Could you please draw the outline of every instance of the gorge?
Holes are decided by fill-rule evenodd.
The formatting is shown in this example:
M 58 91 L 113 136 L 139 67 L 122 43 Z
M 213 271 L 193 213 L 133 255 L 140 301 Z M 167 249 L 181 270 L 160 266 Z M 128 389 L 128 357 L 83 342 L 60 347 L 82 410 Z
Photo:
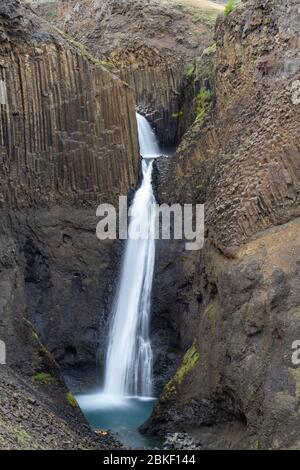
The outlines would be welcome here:
M 299 368 L 292 361 L 293 343 L 300 339 L 300 259 L 299 202 L 300 186 L 299 105 L 293 97 L 300 80 L 299 2 L 295 0 L 243 0 L 224 15 L 222 3 L 197 0 L 91 0 L 40 2 L 11 0 L 0 3 L 0 156 L 1 160 L 0 195 L 1 224 L 0 243 L 0 337 L 6 345 L 6 365 L 0 365 L 0 449 L 111 449 L 123 446 L 157 447 L 167 437 L 181 432 L 182 441 L 171 445 L 204 449 L 300 449 Z M 205 242 L 203 250 L 188 252 L 181 240 L 159 240 L 154 244 L 144 240 L 98 240 L 96 208 L 102 201 L 117 205 L 119 195 L 129 195 L 130 207 L 141 206 L 140 216 L 150 231 L 151 203 L 205 204 Z M 135 397 L 121 419 L 133 416 L 131 437 L 107 432 L 114 427 L 114 406 L 95 416 L 92 408 L 103 404 L 103 396 Z M 90 422 L 90 428 L 75 401 L 76 397 Z M 158 136 L 156 144 L 146 121 Z M 168 157 L 154 158 L 164 152 Z

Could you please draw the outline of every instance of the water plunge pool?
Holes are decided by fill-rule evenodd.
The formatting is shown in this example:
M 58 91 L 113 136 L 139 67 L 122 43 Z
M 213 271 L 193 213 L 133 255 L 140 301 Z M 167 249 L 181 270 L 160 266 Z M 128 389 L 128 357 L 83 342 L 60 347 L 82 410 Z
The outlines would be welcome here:
M 110 431 L 115 437 L 127 447 L 138 449 L 150 449 L 162 447 L 162 439 L 158 437 L 144 436 L 138 431 L 138 427 L 146 421 L 152 412 L 156 400 L 153 398 L 147 398 L 133 397 L 123 398 L 107 396 L 102 393 L 96 393 L 92 394 L 80 394 L 76 396 L 76 400 L 89 423 L 94 430 Z

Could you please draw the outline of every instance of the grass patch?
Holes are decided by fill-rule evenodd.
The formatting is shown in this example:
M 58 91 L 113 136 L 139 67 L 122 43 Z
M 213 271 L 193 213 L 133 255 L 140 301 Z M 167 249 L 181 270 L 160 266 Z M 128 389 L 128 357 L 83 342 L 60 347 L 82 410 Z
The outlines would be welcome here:
M 240 2 L 240 0 L 228 0 L 226 5 L 225 6 L 224 12 L 225 16 L 227 16 L 231 13 L 233 12 Z
M 212 10 L 208 10 L 203 10 L 198 13 L 195 13 L 192 18 L 194 23 L 202 22 L 203 23 L 210 27 L 214 26 L 215 23 L 219 12 Z
M 37 383 L 45 385 L 49 385 L 53 380 L 53 378 L 49 373 L 41 372 L 39 373 L 38 373 L 33 376 L 33 380 Z

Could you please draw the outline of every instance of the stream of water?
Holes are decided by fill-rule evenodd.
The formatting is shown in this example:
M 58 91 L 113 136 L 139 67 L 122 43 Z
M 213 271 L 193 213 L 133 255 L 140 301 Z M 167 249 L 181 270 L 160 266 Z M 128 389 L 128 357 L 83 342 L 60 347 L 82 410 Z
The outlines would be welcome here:
M 101 393 L 90 395 L 80 395 L 76 397 L 80 406 L 93 427 L 99 429 L 109 429 L 115 432 L 125 445 L 142 448 L 157 445 L 157 441 L 142 437 L 136 429 L 150 416 L 154 403 L 152 381 L 152 352 L 149 334 L 149 328 L 151 304 L 151 296 L 155 257 L 155 241 L 153 235 L 155 227 L 155 200 L 152 183 L 153 160 L 161 154 L 155 135 L 146 119 L 137 113 L 138 134 L 140 149 L 140 153 L 142 157 L 142 179 L 140 187 L 136 192 L 129 212 L 129 233 L 122 264 L 117 290 L 113 307 L 106 361 L 104 383 L 104 387 Z

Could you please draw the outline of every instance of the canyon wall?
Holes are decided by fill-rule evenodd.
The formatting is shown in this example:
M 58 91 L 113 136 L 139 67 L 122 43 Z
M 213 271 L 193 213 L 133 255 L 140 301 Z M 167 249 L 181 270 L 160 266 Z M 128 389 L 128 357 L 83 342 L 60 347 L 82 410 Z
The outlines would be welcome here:
M 94 382 L 98 367 L 100 337 L 104 332 L 107 315 L 106 302 L 111 294 L 111 273 L 114 269 L 114 251 L 111 241 L 100 243 L 95 234 L 97 222 L 96 211 L 98 203 L 115 203 L 119 194 L 126 195 L 137 183 L 139 160 L 134 95 L 128 86 L 78 45 L 39 18 L 27 7 L 16 0 L 11 0 L 0 5 L 0 156 L 1 232 L 0 256 L 1 274 L 0 337 L 6 344 L 7 366 L 3 367 L 3 386 L 16 390 L 16 404 L 22 394 L 18 388 L 18 383 L 26 395 L 37 386 L 34 400 L 43 395 L 46 409 L 48 405 L 66 421 L 66 428 L 72 421 L 68 413 L 74 417 L 73 427 L 80 426 L 80 413 L 70 405 L 57 363 L 70 375 L 73 367 L 80 370 Z M 98 447 L 97 442 L 80 440 L 80 430 L 77 436 L 69 437 L 70 446 Z M 57 443 L 41 442 L 41 446 L 60 447 L 59 438 Z M 11 433 L 11 446 L 18 445 L 16 436 Z M 40 416 L 41 411 L 33 405 L 33 416 Z
M 74 43 L 63 38 L 54 29 L 47 34 L 36 22 L 34 18 L 15 25 L 12 31 L 5 29 L 7 21 L 3 20 L 2 45 L 0 60 L 2 86 L 5 90 L 4 102 L 1 106 L 2 127 L 0 152 L 1 160 L 1 193 L 2 207 L 20 208 L 30 206 L 60 202 L 67 204 L 82 201 L 94 204 L 104 196 L 111 201 L 119 194 L 126 194 L 136 181 L 138 164 L 138 153 L 133 95 L 127 86 L 95 60 L 91 61 Z
M 177 2 L 169 1 L 165 2 L 138 0 L 98 0 L 94 1 L 86 0 L 57 1 L 57 7 L 41 5 L 37 11 L 88 48 L 95 56 L 115 67 L 120 75 L 135 91 L 136 101 L 140 111 L 145 114 L 154 126 L 161 144 L 167 147 L 175 144 L 193 120 L 194 116 L 182 110 L 185 90 L 188 86 L 188 74 L 196 57 L 200 56 L 203 50 L 213 42 L 213 27 L 217 15 L 223 11 L 222 7 L 211 2 L 195 5 L 184 0 Z M 192 101 L 199 88 L 198 82 L 194 87 Z
M 204 249 L 199 253 L 184 252 L 180 244 L 161 247 L 159 254 L 160 285 L 176 284 L 176 296 L 167 288 L 163 292 L 156 290 L 159 314 L 169 312 L 164 318 L 173 330 L 178 332 L 178 340 L 183 352 L 181 365 L 165 387 L 151 419 L 142 429 L 146 432 L 184 431 L 193 435 L 201 448 L 238 448 L 271 449 L 300 448 L 299 395 L 299 368 L 292 361 L 293 343 L 300 338 L 299 310 L 300 306 L 299 276 L 300 254 L 299 221 L 299 137 L 300 111 L 297 91 L 299 84 L 299 3 L 294 0 L 283 2 L 250 0 L 244 2 L 231 14 L 217 22 L 215 38 L 217 45 L 213 79 L 215 86 L 212 107 L 184 138 L 169 168 L 168 176 L 162 167 L 158 193 L 163 201 L 205 203 L 206 224 Z

